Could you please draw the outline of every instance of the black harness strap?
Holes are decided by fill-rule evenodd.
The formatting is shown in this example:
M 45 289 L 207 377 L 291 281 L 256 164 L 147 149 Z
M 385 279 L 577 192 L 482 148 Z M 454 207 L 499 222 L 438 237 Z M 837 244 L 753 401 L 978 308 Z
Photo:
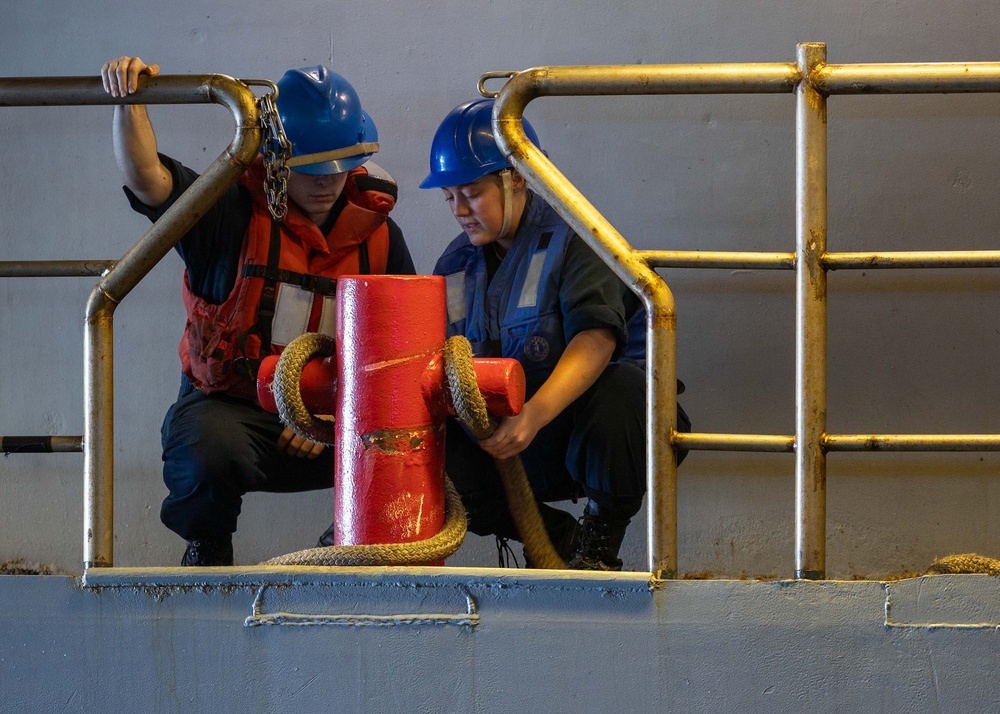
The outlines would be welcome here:
M 261 356 L 269 354 L 271 348 L 272 326 L 276 305 L 277 281 L 273 275 L 265 276 L 263 289 L 258 308 L 257 326 L 261 341 Z M 267 264 L 268 272 L 277 272 L 280 256 L 280 230 L 278 222 L 272 218 Z
M 271 353 L 272 326 L 276 305 L 277 280 L 276 275 L 280 257 L 280 230 L 278 222 L 272 217 L 267 262 L 267 266 L 244 266 L 242 275 L 247 276 L 249 268 L 262 268 L 261 275 L 265 279 L 257 311 L 257 320 L 254 326 L 238 336 L 236 340 L 240 356 L 234 360 L 234 368 L 238 371 L 243 372 L 252 379 L 255 379 L 259 365 L 264 356 Z M 248 336 L 255 332 L 259 335 L 261 343 L 260 353 L 254 361 L 247 357 L 246 343 Z
M 264 265 L 250 264 L 244 266 L 242 273 L 243 277 L 270 279 L 278 282 L 297 286 L 307 291 L 324 295 L 334 295 L 336 288 L 336 278 L 310 274 L 305 274 L 282 269 L 274 270 Z
M 368 240 L 366 239 L 359 244 L 358 248 L 359 256 L 358 255 L 359 263 L 359 274 L 366 275 L 371 274 L 371 271 L 368 248 Z
M 280 252 L 280 226 L 272 217 L 267 261 L 267 265 L 253 264 L 244 265 L 242 271 L 243 277 L 264 279 L 264 283 L 257 311 L 257 320 L 255 326 L 248 332 L 256 332 L 261 339 L 260 357 L 249 364 L 251 374 L 256 374 L 256 369 L 263 357 L 271 353 L 272 327 L 276 309 L 277 289 L 279 282 L 298 286 L 307 291 L 324 295 L 334 295 L 336 290 L 336 278 L 318 275 L 299 273 L 279 268 Z M 367 239 L 359 243 L 359 273 L 367 275 L 371 273 Z M 239 337 L 240 352 L 245 356 L 246 350 L 245 344 L 247 333 Z

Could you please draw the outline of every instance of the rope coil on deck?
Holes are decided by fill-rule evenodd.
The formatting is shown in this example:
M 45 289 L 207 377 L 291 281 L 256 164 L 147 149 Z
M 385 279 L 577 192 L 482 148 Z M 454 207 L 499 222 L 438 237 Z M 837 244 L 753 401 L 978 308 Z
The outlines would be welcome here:
M 311 548 L 284 555 L 264 561 L 261 565 L 371 566 L 392 565 L 420 565 L 440 562 L 457 551 L 464 540 L 466 529 L 466 515 L 459 495 L 450 480 L 445 480 L 445 522 L 440 532 L 428 539 L 406 543 L 346 545 Z
M 1000 560 L 973 553 L 966 553 L 947 556 L 934 561 L 928 570 L 927 574 L 979 574 L 1000 575 Z

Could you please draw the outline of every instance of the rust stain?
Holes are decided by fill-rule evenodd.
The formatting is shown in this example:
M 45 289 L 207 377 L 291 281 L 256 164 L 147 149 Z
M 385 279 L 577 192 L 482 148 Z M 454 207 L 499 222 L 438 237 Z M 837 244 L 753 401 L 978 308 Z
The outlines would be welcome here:
M 429 430 L 428 426 L 415 428 L 397 429 L 380 429 L 371 431 L 361 435 L 360 438 L 366 451 L 374 447 L 385 454 L 401 454 L 424 449 Z
M 653 318 L 653 323 L 654 329 L 661 329 L 665 328 L 671 331 L 676 331 L 677 317 L 675 313 L 672 313 L 660 316 L 654 315 Z
M 879 450 L 882 448 L 882 444 L 881 440 L 875 437 L 868 437 L 865 442 L 866 449 L 871 450 Z

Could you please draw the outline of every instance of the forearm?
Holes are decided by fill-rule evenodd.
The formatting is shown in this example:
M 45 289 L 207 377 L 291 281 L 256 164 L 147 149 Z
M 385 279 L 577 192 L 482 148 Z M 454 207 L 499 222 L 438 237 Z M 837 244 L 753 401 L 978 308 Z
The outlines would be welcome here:
M 616 346 L 614 335 L 610 330 L 602 328 L 583 330 L 572 338 L 549 377 L 526 404 L 524 408 L 532 410 L 535 421 L 543 426 L 550 422 L 594 384 L 609 363 Z
M 117 105 L 114 110 L 113 129 L 113 142 L 116 161 L 122 173 L 125 185 L 145 204 L 152 207 L 158 207 L 171 195 L 173 182 L 170 172 L 159 159 L 155 134 L 144 105 Z
M 616 346 L 616 341 L 612 332 L 604 328 L 583 330 L 573 337 L 547 380 L 524 406 L 518 416 L 504 418 L 492 436 L 480 441 L 480 446 L 495 458 L 503 459 L 515 456 L 531 444 L 540 429 L 549 423 L 594 384 L 608 364 Z

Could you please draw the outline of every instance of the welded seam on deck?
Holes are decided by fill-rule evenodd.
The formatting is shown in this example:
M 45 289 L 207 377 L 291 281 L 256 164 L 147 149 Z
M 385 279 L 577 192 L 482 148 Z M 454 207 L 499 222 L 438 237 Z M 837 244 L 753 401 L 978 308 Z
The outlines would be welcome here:
M 262 599 L 267 586 L 261 586 L 255 596 L 251 616 L 247 617 L 244 623 L 245 628 L 269 625 L 296 626 L 348 626 L 357 627 L 364 626 L 387 627 L 410 625 L 453 625 L 472 628 L 478 625 L 480 619 L 476 609 L 475 601 L 468 589 L 462 588 L 466 599 L 466 613 L 457 615 L 432 613 L 420 614 L 401 613 L 388 615 L 358 614 L 347 613 L 343 614 L 315 615 L 278 612 L 266 614 L 262 613 Z
M 258 565 L 245 569 L 234 567 L 200 568 L 102 568 L 89 570 L 75 581 L 81 589 L 97 593 L 120 590 L 147 592 L 159 595 L 179 592 L 221 590 L 232 591 L 256 589 L 262 587 L 313 587 L 406 589 L 423 588 L 435 590 L 466 589 L 490 591 L 533 591 L 586 593 L 591 592 L 648 594 L 665 586 L 665 580 L 653 578 L 647 573 L 592 573 L 585 571 L 528 571 L 518 574 L 502 569 L 447 568 L 447 574 L 413 574 L 411 580 L 402 579 L 398 568 L 393 568 L 392 579 L 382 579 L 386 569 L 371 568 L 339 569 L 334 575 L 329 568 L 281 566 L 262 572 Z M 316 572 L 304 573 L 303 569 Z

